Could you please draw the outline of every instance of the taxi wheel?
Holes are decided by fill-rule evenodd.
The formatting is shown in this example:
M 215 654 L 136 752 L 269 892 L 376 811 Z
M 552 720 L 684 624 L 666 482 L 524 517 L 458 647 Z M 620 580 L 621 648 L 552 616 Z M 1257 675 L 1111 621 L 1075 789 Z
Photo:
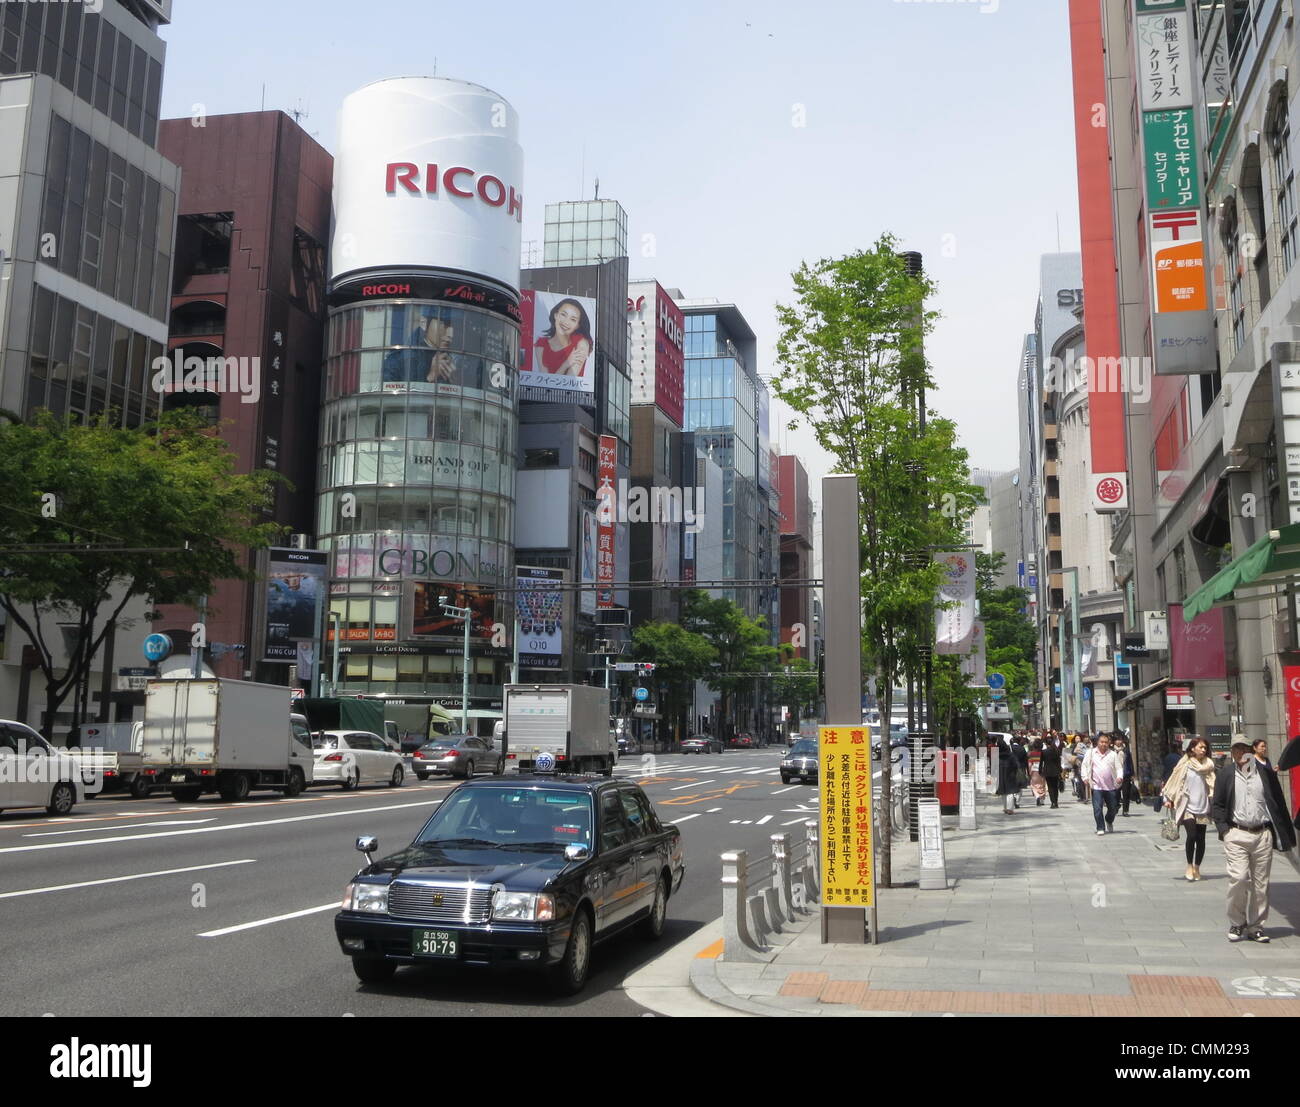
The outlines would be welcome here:
M 655 941 L 662 937 L 666 922 L 666 907 L 669 895 L 668 888 L 668 877 L 661 875 L 657 884 L 655 897 L 649 914 L 642 925 L 642 935 L 646 940 Z
M 589 973 L 591 949 L 591 926 L 589 918 L 585 911 L 580 910 L 575 917 L 571 930 L 569 941 L 562 959 L 555 967 L 553 981 L 555 989 L 562 995 L 575 995 L 584 988 Z
M 392 980 L 397 967 L 395 963 L 378 958 L 353 956 L 352 961 L 354 972 L 360 982 L 369 985 L 374 985 L 386 983 Z
M 785 774 L 781 774 L 781 780 L 783 784 L 789 784 L 790 780 L 789 775 Z
M 76 798 L 74 789 L 67 783 L 57 783 L 52 791 L 50 801 L 46 809 L 49 815 L 64 816 L 70 813 L 74 807 Z

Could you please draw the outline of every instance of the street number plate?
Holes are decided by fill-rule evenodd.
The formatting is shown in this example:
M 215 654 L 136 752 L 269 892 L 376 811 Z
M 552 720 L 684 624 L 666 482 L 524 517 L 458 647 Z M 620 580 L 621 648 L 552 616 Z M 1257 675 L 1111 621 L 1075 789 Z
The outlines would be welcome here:
M 432 930 L 417 930 L 412 932 L 412 955 L 440 958 L 458 958 L 458 936 L 452 932 Z

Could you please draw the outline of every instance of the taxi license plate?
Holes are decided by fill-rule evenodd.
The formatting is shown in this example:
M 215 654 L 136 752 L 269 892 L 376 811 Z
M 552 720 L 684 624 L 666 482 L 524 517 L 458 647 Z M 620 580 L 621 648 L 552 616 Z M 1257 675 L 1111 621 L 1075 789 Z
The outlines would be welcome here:
M 417 930 L 412 933 L 412 955 L 439 958 L 457 958 L 459 949 L 458 936 L 452 932 L 432 930 Z

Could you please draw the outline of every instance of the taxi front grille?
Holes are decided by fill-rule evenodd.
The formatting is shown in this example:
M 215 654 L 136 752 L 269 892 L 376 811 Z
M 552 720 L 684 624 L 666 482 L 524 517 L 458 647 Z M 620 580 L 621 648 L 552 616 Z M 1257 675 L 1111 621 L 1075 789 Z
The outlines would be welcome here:
M 491 886 L 475 886 L 463 883 L 450 884 L 420 883 L 396 881 L 389 888 L 389 914 L 394 917 L 446 922 L 483 923 L 489 921 L 491 905 Z

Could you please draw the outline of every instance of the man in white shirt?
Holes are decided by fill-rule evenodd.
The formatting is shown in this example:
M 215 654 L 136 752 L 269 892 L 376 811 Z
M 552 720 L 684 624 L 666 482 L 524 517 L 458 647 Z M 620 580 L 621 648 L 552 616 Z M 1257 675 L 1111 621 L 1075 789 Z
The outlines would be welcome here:
M 1093 809 L 1097 836 L 1113 831 L 1113 825 L 1118 808 L 1119 793 L 1124 777 L 1124 765 L 1121 756 L 1110 748 L 1110 737 L 1102 733 L 1098 738 L 1096 746 L 1085 754 L 1080 771 L 1081 778 L 1091 787 Z

